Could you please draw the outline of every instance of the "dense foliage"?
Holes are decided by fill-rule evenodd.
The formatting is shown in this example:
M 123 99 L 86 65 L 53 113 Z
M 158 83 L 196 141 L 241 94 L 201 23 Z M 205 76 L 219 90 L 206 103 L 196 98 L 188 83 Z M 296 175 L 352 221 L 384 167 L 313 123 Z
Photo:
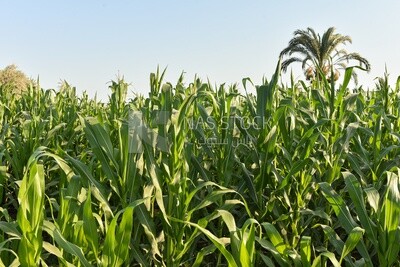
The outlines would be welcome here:
M 1 70 L 0 71 L 0 84 L 2 92 L 6 91 L 10 91 L 14 94 L 18 96 L 22 94 L 21 93 L 25 92 L 31 83 L 34 84 L 35 82 L 27 77 L 23 72 L 18 69 L 16 65 L 13 64 L 8 66 Z
M 400 98 L 399 83 L 393 88 L 389 87 L 386 76 L 378 81 L 376 90 L 349 89 L 348 85 L 353 69 L 347 69 L 340 85 L 323 79 L 310 85 L 300 82 L 285 86 L 278 85 L 280 65 L 271 80 L 255 87 L 256 95 L 246 93 L 253 84 L 248 78 L 243 80 L 244 94 L 235 86 L 216 88 L 197 79 L 185 86 L 182 76 L 175 85 L 163 82 L 163 73 L 151 74 L 149 96 L 126 100 L 127 84 L 122 81 L 112 82 L 109 102 L 105 104 L 89 98 L 86 94 L 77 96 L 74 88 L 65 83 L 59 91 L 32 89 L 19 98 L 3 92 L 0 96 L 0 265 L 8 266 L 150 266 L 399 266 L 400 230 L 399 164 L 400 160 Z

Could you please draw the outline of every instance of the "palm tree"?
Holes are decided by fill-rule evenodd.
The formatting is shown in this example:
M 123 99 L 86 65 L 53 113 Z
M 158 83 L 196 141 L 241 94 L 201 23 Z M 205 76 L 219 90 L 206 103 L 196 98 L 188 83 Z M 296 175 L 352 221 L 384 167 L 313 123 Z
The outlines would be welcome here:
M 330 81 L 332 72 L 331 69 L 333 70 L 334 81 L 339 78 L 339 70 L 345 69 L 347 65 L 350 61 L 358 61 L 360 67 L 368 71 L 370 70 L 370 63 L 358 53 L 348 53 L 345 49 L 341 49 L 340 46 L 352 42 L 351 37 L 335 33 L 335 27 L 330 27 L 322 36 L 322 37 L 311 28 L 307 28 L 307 30 L 296 30 L 294 33 L 294 37 L 290 40 L 288 46 L 280 53 L 281 57 L 288 56 L 288 58 L 282 62 L 282 70 L 287 71 L 289 65 L 294 62 L 301 62 L 303 70 L 307 80 L 320 79 L 322 74 L 326 76 Z M 353 71 L 353 78 L 356 84 L 357 82 L 357 74 Z M 294 54 L 298 56 L 291 56 Z

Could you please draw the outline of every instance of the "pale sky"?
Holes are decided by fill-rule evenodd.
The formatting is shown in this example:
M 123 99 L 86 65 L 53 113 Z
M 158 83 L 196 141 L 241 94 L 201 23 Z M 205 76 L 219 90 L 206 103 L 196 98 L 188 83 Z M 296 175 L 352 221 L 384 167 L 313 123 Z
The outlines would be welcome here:
M 224 1 L 220 0 L 152 1 L 107 1 L 103 0 L 67 1 L 40 1 L 0 0 L 0 23 L 1 27 L 0 52 L 0 69 L 14 63 L 29 76 L 35 78 L 39 75 L 42 88 L 58 88 L 60 81 L 65 80 L 77 88 L 78 92 L 87 91 L 92 97 L 97 92 L 98 98 L 106 100 L 109 93 L 107 82 L 122 74 L 131 85 L 130 94 L 137 92 L 147 96 L 149 89 L 149 73 L 155 71 L 158 65 L 162 68 L 167 67 L 166 81 L 175 84 L 178 76 L 184 71 L 186 83 L 190 83 L 196 74 L 205 81 L 209 79 L 213 84 L 238 83 L 245 77 L 249 77 L 259 85 L 264 74 L 268 79 L 273 73 L 280 52 L 292 37 L 295 30 L 311 27 L 321 34 L 331 26 L 336 27 L 338 33 L 351 36 L 354 42 L 345 48 L 351 52 L 358 52 L 368 59 L 373 67 L 369 74 L 359 74 L 360 83 L 369 86 L 374 84 L 374 78 L 383 74 L 386 63 L 392 86 L 400 73 L 400 25 L 399 21 L 400 1 L 391 0 L 369 1 L 326 1 L 318 0 L 290 1 Z M 298 66 L 293 68 L 296 77 L 303 78 Z

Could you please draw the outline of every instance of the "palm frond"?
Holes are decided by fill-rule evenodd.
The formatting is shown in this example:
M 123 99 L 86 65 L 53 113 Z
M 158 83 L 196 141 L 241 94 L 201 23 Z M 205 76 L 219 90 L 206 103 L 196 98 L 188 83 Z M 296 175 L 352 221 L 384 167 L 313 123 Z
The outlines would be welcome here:
M 350 36 L 345 36 L 338 34 L 331 40 L 330 45 L 327 50 L 326 53 L 330 54 L 335 50 L 336 50 L 339 45 L 346 45 L 346 43 L 352 43 L 352 40 Z
M 282 71 L 285 72 L 286 72 L 289 65 L 294 62 L 302 62 L 303 60 L 303 59 L 296 57 L 292 57 L 282 62 L 281 67 Z
M 302 62 L 302 67 L 303 71 L 305 68 L 306 70 L 307 64 L 309 61 L 313 61 L 312 58 L 313 57 L 308 56 L 304 58 Z M 312 62 L 313 64 L 314 66 L 314 62 Z M 310 66 L 311 65 L 307 66 L 310 67 Z
M 330 27 L 323 35 L 320 44 L 321 48 L 320 49 L 320 57 L 321 59 L 325 59 L 329 55 L 328 51 L 332 45 L 332 42 L 335 37 L 334 31 L 335 33 L 335 29 L 334 27 Z

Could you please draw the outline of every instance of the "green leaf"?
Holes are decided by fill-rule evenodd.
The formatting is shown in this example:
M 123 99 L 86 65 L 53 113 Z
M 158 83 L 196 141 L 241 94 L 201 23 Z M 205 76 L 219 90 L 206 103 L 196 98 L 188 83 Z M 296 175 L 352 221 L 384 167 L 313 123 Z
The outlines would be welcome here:
M 94 253 L 97 259 L 99 243 L 98 238 L 97 228 L 94 216 L 93 215 L 91 206 L 92 204 L 91 196 L 91 192 L 89 189 L 88 192 L 87 198 L 84 204 L 83 211 L 83 227 L 85 234 L 85 236 L 92 249 Z
M 330 226 L 326 225 L 320 225 L 323 230 L 325 235 L 333 246 L 338 254 L 341 254 L 343 250 L 344 244 L 344 243 L 336 233 Z
M 37 163 L 34 161 L 30 163 L 28 172 L 24 175 L 18 195 L 18 201 L 20 205 L 18 209 L 17 217 L 17 221 L 22 233 L 21 241 L 18 247 L 18 253 L 21 265 L 26 266 L 33 266 L 39 264 L 42 248 L 42 228 L 44 216 L 44 200 L 45 196 L 44 189 L 44 170 L 43 165 Z
M 367 196 L 367 200 L 369 204 L 376 214 L 378 212 L 379 204 L 379 200 L 380 198 L 379 193 L 374 187 L 370 187 L 368 188 L 364 188 L 364 192 L 365 192 Z
M 112 216 L 113 213 L 109 204 L 106 197 L 107 194 L 105 189 L 101 183 L 93 177 L 93 176 L 86 165 L 80 161 L 71 157 L 67 156 L 67 157 L 69 161 L 73 167 L 88 184 L 88 185 L 92 185 L 91 190 L 93 195 L 96 199 L 100 201 L 102 207 L 107 215 L 108 216 Z
M 86 120 L 84 122 L 84 129 L 92 149 L 100 163 L 101 163 L 101 167 L 106 176 L 110 181 L 110 185 L 117 195 L 121 198 L 121 192 L 119 178 L 119 166 L 116 159 L 114 157 L 114 151 L 109 134 L 105 130 L 100 124 L 99 122 L 93 119 L 90 119 L 90 122 Z
M 52 222 L 45 220 L 44 222 L 43 229 L 54 239 L 58 246 L 68 253 L 69 253 L 79 258 L 81 264 L 86 267 L 91 267 L 92 265 L 87 261 L 81 248 L 74 244 L 66 240 L 62 235 L 59 230 Z
M 275 267 L 275 265 L 271 258 L 267 257 L 269 256 L 263 255 L 260 251 L 259 256 L 261 256 L 261 258 L 266 265 L 266 266 L 271 267 Z
M 285 177 L 278 189 L 283 189 L 289 182 L 290 178 L 296 174 L 303 169 L 303 168 L 313 162 L 312 161 L 310 158 L 309 158 L 305 158 L 307 159 L 296 161 L 293 165 L 293 166 Z
M 365 231 L 361 228 L 359 227 L 355 227 L 350 233 L 344 245 L 344 247 L 341 255 L 340 262 L 341 263 L 344 258 L 345 257 L 354 249 L 361 239 Z
M 240 261 L 242 266 L 245 266 L 247 263 L 247 266 L 254 266 L 255 260 L 254 262 L 255 254 L 255 226 L 260 224 L 254 219 L 251 218 L 247 219 L 243 226 L 241 230 L 241 245 L 240 249 L 241 253 L 241 259 Z M 242 251 L 244 255 L 242 259 Z
M 196 258 L 192 266 L 193 267 L 200 267 L 203 262 L 205 256 L 210 254 L 214 252 L 216 249 L 215 245 L 213 244 L 210 245 L 203 248 L 197 253 Z
M 223 239 L 217 237 L 211 232 L 208 229 L 204 228 L 198 224 L 195 223 L 182 221 L 177 219 L 173 219 L 173 220 L 187 224 L 194 227 L 200 231 L 214 244 L 216 248 L 220 251 L 227 261 L 229 267 L 238 267 L 232 254 L 225 248 L 226 244 L 223 240 Z
M 287 255 L 279 253 L 275 246 L 269 241 L 263 238 L 263 239 L 259 237 L 256 237 L 256 241 L 265 249 L 272 253 L 272 255 L 279 265 L 280 266 L 291 266 L 291 262 L 288 259 Z
M 379 239 L 381 259 L 387 261 L 388 266 L 390 266 L 398 259 L 398 255 L 400 250 L 400 226 L 399 228 L 400 220 L 400 193 L 398 188 L 400 181 L 399 176 L 391 172 L 387 172 L 387 187 L 385 195 L 383 201 L 383 206 L 381 210 L 380 221 L 381 226 L 383 229 L 383 233 L 381 234 Z
M 334 253 L 333 253 L 326 251 L 324 253 L 323 251 L 320 255 L 325 257 L 329 259 L 334 267 L 339 267 L 341 266 L 339 262 L 337 260 Z
M 16 222 L 8 222 L 0 221 L 0 230 L 9 235 L 12 236 L 21 238 L 22 234 L 18 231 Z
M 311 237 L 309 236 L 302 236 L 300 240 L 300 254 L 302 263 L 304 267 L 311 266 L 310 261 L 311 263 Z
M 326 198 L 333 209 L 339 220 L 343 228 L 349 233 L 351 232 L 353 228 L 357 226 L 356 222 L 354 220 L 351 215 L 349 210 L 342 197 L 335 192 L 329 184 L 325 182 L 320 182 L 319 185 L 324 196 Z
M 279 233 L 274 226 L 270 223 L 266 222 L 267 223 L 262 223 L 262 225 L 264 228 L 269 238 L 274 246 L 280 254 L 285 254 L 286 246 L 286 245 L 283 239 Z
M 338 218 L 341 225 L 345 230 L 349 235 L 353 229 L 358 226 L 351 215 L 348 207 L 344 201 L 342 197 L 337 194 L 328 183 L 322 181 L 319 185 L 324 196 L 328 201 L 335 213 Z M 356 246 L 361 256 L 365 258 L 368 266 L 371 266 L 372 262 L 368 251 L 363 241 L 362 241 Z
M 128 259 L 129 253 L 129 248 L 132 230 L 133 228 L 133 212 L 136 207 L 145 201 L 141 199 L 135 201 L 127 206 L 126 208 L 118 212 L 113 219 L 107 231 L 104 243 L 102 259 L 101 260 L 103 266 L 120 266 Z M 118 219 L 121 214 L 123 215 L 118 227 L 117 225 Z
M 357 213 L 357 215 L 360 221 L 362 226 L 365 230 L 367 236 L 372 243 L 377 247 L 376 228 L 369 216 L 366 209 L 364 202 L 363 192 L 360 184 L 354 175 L 348 172 L 343 172 L 344 179 L 346 184 L 346 187 L 355 206 Z
M 43 249 L 50 253 L 51 254 L 57 257 L 64 265 L 69 267 L 73 267 L 74 265 L 70 263 L 65 260 L 62 253 L 59 248 L 45 241 L 43 243 Z

